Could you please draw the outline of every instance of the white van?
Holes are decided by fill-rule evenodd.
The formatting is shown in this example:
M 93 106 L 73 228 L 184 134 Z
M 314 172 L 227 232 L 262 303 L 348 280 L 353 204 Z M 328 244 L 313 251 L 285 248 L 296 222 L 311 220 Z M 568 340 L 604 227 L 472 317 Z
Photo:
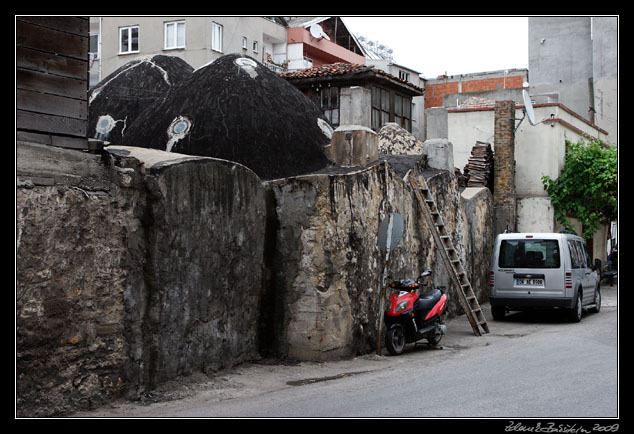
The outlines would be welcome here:
M 563 308 L 572 322 L 580 322 L 583 307 L 598 313 L 601 303 L 599 276 L 594 267 L 584 240 L 578 236 L 566 233 L 505 233 L 497 236 L 493 249 L 489 284 L 492 315 L 495 320 L 503 319 L 507 311 L 521 310 L 534 307 Z

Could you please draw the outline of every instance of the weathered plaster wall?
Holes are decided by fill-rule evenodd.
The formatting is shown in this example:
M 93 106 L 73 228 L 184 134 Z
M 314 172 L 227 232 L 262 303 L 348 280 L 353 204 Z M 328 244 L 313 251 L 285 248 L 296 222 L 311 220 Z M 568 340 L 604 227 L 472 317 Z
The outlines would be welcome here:
M 386 162 L 379 162 L 364 169 L 342 173 L 321 173 L 267 182 L 275 197 L 278 226 L 273 271 L 275 297 L 285 309 L 276 318 L 277 339 L 274 346 L 279 355 L 304 360 L 324 360 L 369 352 L 375 348 L 380 286 L 386 257 L 378 249 L 378 225 L 389 212 L 398 212 L 403 217 L 405 229 L 401 242 L 391 255 L 389 271 L 394 278 L 415 277 L 426 269 L 433 269 L 433 285 L 449 286 L 449 277 L 433 246 L 433 240 L 409 185 Z M 471 261 L 482 252 L 472 247 L 469 225 L 453 173 L 446 171 L 427 169 L 421 172 L 426 179 L 460 255 L 466 262 L 465 270 L 474 270 Z M 455 315 L 461 312 L 453 287 L 450 292 L 449 315 Z M 473 221 L 480 226 L 486 221 L 478 215 Z M 480 296 L 482 288 L 474 288 Z M 473 203 L 475 209 L 482 204 Z

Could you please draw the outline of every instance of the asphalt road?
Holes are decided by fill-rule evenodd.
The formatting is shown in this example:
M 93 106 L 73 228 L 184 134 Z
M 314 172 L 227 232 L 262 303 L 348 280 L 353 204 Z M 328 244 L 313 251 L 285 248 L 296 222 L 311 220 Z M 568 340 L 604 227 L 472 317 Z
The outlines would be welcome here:
M 580 323 L 569 323 L 556 311 L 514 313 L 501 322 L 492 320 L 487 303 L 483 305 L 491 333 L 475 337 L 464 315 L 447 321 L 447 333 L 436 350 L 426 345 L 409 345 L 405 353 L 398 357 L 369 355 L 349 360 L 323 363 L 309 362 L 286 364 L 264 361 L 243 365 L 210 378 L 200 375 L 168 383 L 142 403 L 118 402 L 94 411 L 77 413 L 76 417 L 278 417 L 282 418 L 309 417 L 413 418 L 420 417 L 449 418 L 618 418 L 618 337 L 617 286 L 603 286 L 601 312 L 585 313 Z

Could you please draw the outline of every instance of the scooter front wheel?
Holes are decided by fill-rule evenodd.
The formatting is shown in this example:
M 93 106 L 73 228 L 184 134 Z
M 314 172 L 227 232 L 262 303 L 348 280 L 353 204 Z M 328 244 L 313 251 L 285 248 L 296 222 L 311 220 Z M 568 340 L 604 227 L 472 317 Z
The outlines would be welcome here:
M 398 355 L 402 353 L 404 349 L 405 345 L 405 340 L 404 331 L 401 326 L 397 326 L 387 330 L 385 339 L 388 352 L 392 355 Z

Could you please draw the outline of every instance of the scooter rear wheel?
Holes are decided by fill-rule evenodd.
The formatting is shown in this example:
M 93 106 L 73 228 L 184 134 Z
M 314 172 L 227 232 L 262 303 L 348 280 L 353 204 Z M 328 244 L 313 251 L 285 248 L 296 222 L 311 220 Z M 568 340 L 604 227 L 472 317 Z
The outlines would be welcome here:
M 436 345 L 441 341 L 443 334 L 440 328 L 440 327 L 437 326 L 434 331 L 434 334 L 428 337 L 427 338 L 428 343 L 432 345 Z
M 404 331 L 402 327 L 398 326 L 393 328 L 388 329 L 386 333 L 386 345 L 388 352 L 392 355 L 398 355 L 402 353 L 404 349 L 405 345 L 405 340 Z

